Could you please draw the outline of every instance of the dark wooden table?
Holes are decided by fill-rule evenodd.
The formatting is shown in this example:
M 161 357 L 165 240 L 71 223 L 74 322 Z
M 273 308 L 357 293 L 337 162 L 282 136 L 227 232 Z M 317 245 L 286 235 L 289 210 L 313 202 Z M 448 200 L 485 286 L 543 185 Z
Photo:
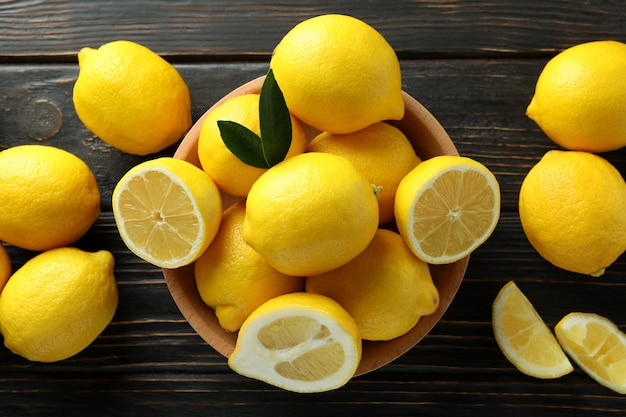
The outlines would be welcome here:
M 553 144 L 524 113 L 539 73 L 548 59 L 564 48 L 590 40 L 611 39 L 626 41 L 626 3 L 622 1 L 576 0 L 488 1 L 435 0 L 309 1 L 150 1 L 146 0 L 12 1 L 0 1 L 0 149 L 26 143 L 42 143 L 70 150 L 85 160 L 97 175 L 102 195 L 102 216 L 77 246 L 90 250 L 105 248 L 114 253 L 121 301 L 113 322 L 91 346 L 73 358 L 52 364 L 31 363 L 0 347 L 0 416 L 50 415 L 55 416 L 109 415 L 114 416 L 379 416 L 626 416 L 626 399 L 596 383 L 578 368 L 572 373 L 557 380 L 539 380 L 521 374 L 505 359 L 495 343 L 491 326 L 491 304 L 497 292 L 508 280 L 515 280 L 551 327 L 569 311 L 590 311 L 605 315 L 626 329 L 626 257 L 622 257 L 599 279 L 559 271 L 535 254 L 522 232 L 517 211 L 517 196 L 524 175 Z M 149 157 L 135 157 L 113 150 L 88 131 L 77 119 L 70 94 L 78 72 L 76 54 L 82 46 L 97 47 L 110 40 L 127 39 L 146 45 L 174 64 L 191 89 L 194 120 L 231 89 L 266 72 L 273 47 L 292 26 L 306 18 L 329 12 L 349 14 L 369 22 L 385 36 L 398 53 L 403 71 L 403 88 L 427 107 L 447 130 L 461 153 L 485 163 L 496 175 L 502 187 L 502 217 L 494 234 L 471 258 L 466 277 L 453 304 L 433 331 L 407 354 L 383 368 L 356 378 L 340 390 L 319 394 L 292 394 L 234 374 L 221 356 L 201 340 L 183 318 L 168 291 L 160 271 L 130 254 L 119 238 L 111 212 L 110 198 L 114 185 L 126 170 Z M 15 270 L 34 254 L 8 246 Z M 626 172 L 626 150 L 603 155 Z

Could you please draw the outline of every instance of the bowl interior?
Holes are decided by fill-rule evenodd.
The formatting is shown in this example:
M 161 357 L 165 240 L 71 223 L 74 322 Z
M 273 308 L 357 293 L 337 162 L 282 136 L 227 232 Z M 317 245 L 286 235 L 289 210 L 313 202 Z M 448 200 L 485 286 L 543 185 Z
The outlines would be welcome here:
M 445 265 L 430 265 L 432 278 L 440 294 L 440 303 L 437 310 L 432 314 L 421 318 L 414 328 L 404 335 L 390 341 L 380 342 L 364 341 L 362 359 L 355 375 L 360 375 L 376 369 L 396 359 L 415 345 L 430 331 L 443 315 L 453 299 L 461 283 L 469 260 L 469 256 L 454 263 Z M 211 346 L 223 356 L 228 357 L 234 350 L 237 334 L 225 331 L 219 324 L 213 310 L 203 302 L 196 287 L 193 264 L 181 268 L 163 270 L 164 278 L 175 302 L 183 315 L 198 334 Z M 401 130 L 411 142 L 419 157 L 424 160 L 437 155 L 458 155 L 456 148 L 443 128 L 426 108 L 409 95 L 403 92 L 406 109 L 404 118 L 398 121 L 390 122 Z M 234 96 L 250 93 L 259 93 L 264 77 L 259 77 L 234 90 L 211 107 L 192 127 L 184 138 L 173 157 L 186 160 L 200 167 L 199 159 L 197 154 L 199 133 L 206 115 L 216 106 Z M 231 196 L 223 195 L 225 207 L 237 200 Z M 316 132 L 309 127 L 309 136 L 313 136 Z

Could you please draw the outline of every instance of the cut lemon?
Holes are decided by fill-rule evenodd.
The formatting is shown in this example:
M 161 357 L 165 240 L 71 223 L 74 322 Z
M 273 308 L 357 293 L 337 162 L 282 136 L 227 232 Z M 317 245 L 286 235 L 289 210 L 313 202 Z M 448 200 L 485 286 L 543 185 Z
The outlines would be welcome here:
M 493 304 L 493 312 L 492 323 L 496 341 L 506 358 L 519 370 L 527 375 L 542 379 L 557 378 L 573 371 L 573 367 L 555 337 L 530 302 L 513 281 L 509 281 L 499 292 Z
M 357 326 L 353 318 L 337 303 L 328 297 L 311 293 L 298 292 L 284 295 L 271 299 L 260 306 L 247 318 L 240 330 L 235 348 L 228 361 L 229 366 L 236 372 L 244 376 L 260 380 L 286 390 L 305 393 L 329 391 L 345 385 L 355 373 L 360 361 L 362 351 L 361 340 Z
M 574 312 L 567 315 L 556 324 L 555 331 L 558 341 L 569 356 L 590 376 L 603 386 L 621 394 L 626 394 L 626 335 L 609 319 L 593 313 Z
M 394 209 L 399 231 L 415 255 L 427 262 L 433 264 L 451 263 L 461 259 L 468 255 L 486 240 L 494 230 L 499 218 L 500 210 L 500 189 L 495 176 L 482 164 L 470 158 L 446 155 L 434 157 L 422 162 L 403 178 L 397 190 Z
M 137 256 L 154 265 L 164 268 L 176 268 L 189 264 L 198 258 L 206 249 L 215 236 L 221 220 L 222 208 L 220 193 L 216 185 L 204 171 L 185 161 L 168 157 L 164 157 L 144 162 L 132 168 L 123 176 L 114 189 L 112 200 L 114 217 L 120 234 L 127 247 Z

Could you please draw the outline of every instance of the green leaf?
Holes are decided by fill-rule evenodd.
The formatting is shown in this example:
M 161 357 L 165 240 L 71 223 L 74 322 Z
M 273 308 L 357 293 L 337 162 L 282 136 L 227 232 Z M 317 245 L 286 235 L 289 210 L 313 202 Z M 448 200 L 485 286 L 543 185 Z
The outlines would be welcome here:
M 219 120 L 217 123 L 222 139 L 229 150 L 243 162 L 254 167 L 261 168 L 268 168 L 270 167 L 265 159 L 261 139 L 257 134 L 241 124 L 231 121 Z
M 284 160 L 291 144 L 292 132 L 291 117 L 283 95 L 274 77 L 272 69 L 270 69 L 261 88 L 259 106 L 260 136 L 246 127 L 236 122 L 223 120 L 217 122 L 223 142 L 231 152 L 246 164 L 259 168 L 268 168 Z
M 268 165 L 272 166 L 284 160 L 291 144 L 292 132 L 291 117 L 283 95 L 275 79 L 272 68 L 270 69 L 262 86 L 259 107 L 260 127 L 263 151 Z

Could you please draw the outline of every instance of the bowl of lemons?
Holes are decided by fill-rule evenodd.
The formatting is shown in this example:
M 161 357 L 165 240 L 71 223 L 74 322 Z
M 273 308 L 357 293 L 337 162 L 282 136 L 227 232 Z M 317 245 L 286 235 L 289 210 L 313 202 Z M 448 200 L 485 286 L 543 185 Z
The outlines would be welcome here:
M 393 50 L 380 34 L 360 20 L 344 15 L 325 15 L 309 19 L 295 26 L 276 47 L 267 74 L 238 87 L 209 108 L 188 131 L 173 157 L 205 172 L 218 189 L 222 212 L 209 221 L 198 213 L 199 224 L 212 224 L 204 246 L 194 246 L 185 263 L 163 268 L 165 281 L 182 314 L 205 341 L 224 357 L 235 372 L 293 392 L 320 392 L 339 388 L 352 378 L 379 368 L 403 355 L 430 332 L 452 302 L 464 276 L 471 252 L 488 238 L 499 218 L 499 187 L 492 173 L 478 162 L 460 155 L 445 130 L 427 109 L 401 89 L 400 68 Z M 339 55 L 337 65 L 312 65 L 326 47 L 339 38 L 348 56 Z M 368 40 L 366 49 L 353 48 L 352 36 L 356 33 Z

